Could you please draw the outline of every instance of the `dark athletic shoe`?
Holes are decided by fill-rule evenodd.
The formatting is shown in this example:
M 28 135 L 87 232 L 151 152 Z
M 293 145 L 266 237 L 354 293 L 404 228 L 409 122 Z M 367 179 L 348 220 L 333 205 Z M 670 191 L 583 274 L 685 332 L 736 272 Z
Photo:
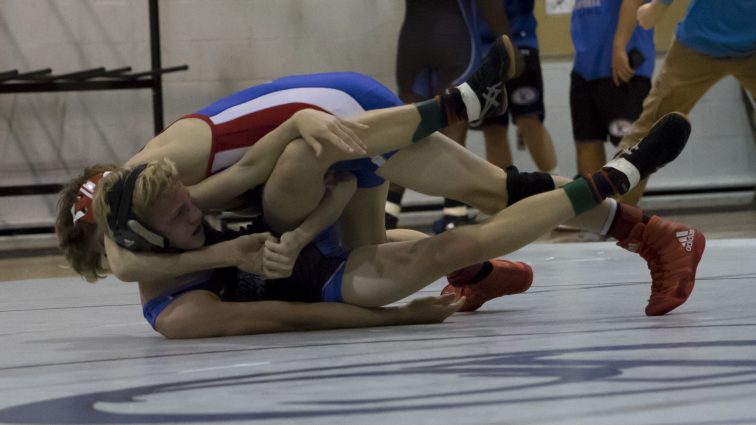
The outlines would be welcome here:
M 648 176 L 673 160 L 681 153 L 687 142 L 691 131 L 690 122 L 684 114 L 677 112 L 673 112 L 664 116 L 657 121 L 647 135 L 636 145 L 620 152 L 602 168 L 620 194 L 625 194 Z
M 498 38 L 481 65 L 466 82 L 475 93 L 480 103 L 480 114 L 478 118 L 472 121 L 473 125 L 486 118 L 503 114 L 507 108 L 508 99 L 505 85 L 507 81 L 513 77 L 516 72 L 514 48 L 509 37 L 503 35 Z

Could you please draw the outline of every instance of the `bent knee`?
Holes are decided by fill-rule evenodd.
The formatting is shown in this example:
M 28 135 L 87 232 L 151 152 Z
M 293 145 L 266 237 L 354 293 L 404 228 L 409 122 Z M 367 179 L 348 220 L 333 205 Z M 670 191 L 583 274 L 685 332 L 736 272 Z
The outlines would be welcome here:
M 322 160 L 315 156 L 313 149 L 309 146 L 305 140 L 301 138 L 296 138 L 287 144 L 280 156 L 276 164 L 276 168 L 298 169 L 297 167 L 318 165 Z

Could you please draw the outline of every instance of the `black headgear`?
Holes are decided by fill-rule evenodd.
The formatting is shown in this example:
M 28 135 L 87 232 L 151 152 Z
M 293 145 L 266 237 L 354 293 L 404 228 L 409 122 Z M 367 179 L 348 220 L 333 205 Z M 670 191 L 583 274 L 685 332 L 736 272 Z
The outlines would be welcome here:
M 146 169 L 147 164 L 141 164 L 130 171 L 124 178 L 119 180 L 110 190 L 107 194 L 107 199 L 110 206 L 110 211 L 107 217 L 108 226 L 116 243 L 124 248 L 134 251 L 155 251 L 164 250 L 169 247 L 168 240 L 150 229 L 132 213 L 132 201 L 137 178 Z

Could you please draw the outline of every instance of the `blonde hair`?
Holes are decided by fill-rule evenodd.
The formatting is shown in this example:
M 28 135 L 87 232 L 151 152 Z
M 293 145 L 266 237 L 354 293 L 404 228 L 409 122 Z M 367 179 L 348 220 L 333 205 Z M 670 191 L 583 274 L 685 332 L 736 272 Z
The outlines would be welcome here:
M 132 211 L 139 219 L 145 221 L 151 206 L 165 191 L 173 187 L 180 182 L 178 171 L 174 163 L 164 158 L 159 160 L 151 161 L 137 178 L 132 199 Z M 132 169 L 128 168 L 120 168 L 104 177 L 100 182 L 93 201 L 93 211 L 96 222 L 105 224 L 112 208 L 108 202 L 107 195 L 119 181 L 125 180 Z
M 112 164 L 98 164 L 85 169 L 82 174 L 72 180 L 64 186 L 59 195 L 55 228 L 59 246 L 71 267 L 87 281 L 92 282 L 104 277 L 108 269 L 101 264 L 102 254 L 95 248 L 99 242 L 97 238 L 98 232 L 98 225 L 80 220 L 74 224 L 71 208 L 77 200 L 81 186 L 94 176 L 100 173 L 116 169 L 118 165 Z

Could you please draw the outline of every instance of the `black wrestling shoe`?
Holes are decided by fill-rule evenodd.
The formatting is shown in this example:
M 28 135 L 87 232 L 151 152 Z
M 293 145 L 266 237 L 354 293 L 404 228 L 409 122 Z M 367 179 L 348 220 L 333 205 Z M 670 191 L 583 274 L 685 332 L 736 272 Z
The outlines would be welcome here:
M 482 64 L 466 82 L 478 98 L 480 106 L 480 112 L 477 117 L 471 116 L 469 107 L 468 112 L 472 125 L 488 117 L 500 115 L 507 110 L 508 98 L 505 85 L 508 80 L 514 77 L 516 70 L 514 48 L 508 36 L 502 35 L 495 42 Z
M 684 114 L 677 112 L 672 112 L 664 116 L 657 121 L 646 136 L 636 145 L 620 152 L 601 169 L 615 186 L 619 194 L 625 194 L 648 176 L 673 160 L 681 153 L 686 144 L 691 132 L 691 124 Z

